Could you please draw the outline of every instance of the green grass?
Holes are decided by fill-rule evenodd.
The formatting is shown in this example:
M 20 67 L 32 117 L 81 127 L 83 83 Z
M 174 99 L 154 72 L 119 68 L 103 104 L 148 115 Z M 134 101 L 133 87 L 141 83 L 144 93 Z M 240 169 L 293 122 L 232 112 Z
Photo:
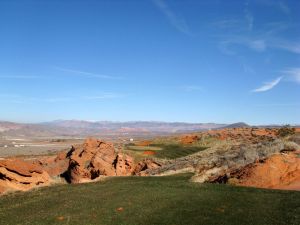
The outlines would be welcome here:
M 125 152 L 135 158 L 137 161 L 149 157 L 148 155 L 144 155 L 143 152 L 146 151 L 154 151 L 155 153 L 154 157 L 166 159 L 173 159 L 186 156 L 203 150 L 207 149 L 207 147 L 199 146 L 188 145 L 174 144 L 152 144 L 148 146 L 141 146 L 129 145 L 125 146 Z
M 186 156 L 192 154 L 206 149 L 206 147 L 192 146 L 186 146 L 177 144 L 157 144 L 152 146 L 156 146 L 162 148 L 162 150 L 156 152 L 155 157 L 160 158 L 173 159 Z
M 109 179 L 103 182 L 75 185 L 62 185 L 40 189 L 25 193 L 16 193 L 0 197 L 0 224 L 24 225 L 45 224 L 64 224 L 81 225 L 86 224 L 145 225 L 149 224 L 166 225 L 191 225 L 195 224 L 212 225 L 300 225 L 300 192 L 268 190 L 238 187 L 216 184 L 198 184 L 188 182 L 190 175 L 184 175 L 161 177 L 118 177 Z M 120 207 L 124 210 L 119 212 L 115 209 Z M 57 219 L 62 216 L 62 220 Z
M 139 151 L 159 151 L 163 149 L 161 147 L 153 146 L 139 146 L 129 145 L 131 146 L 126 146 L 126 150 Z

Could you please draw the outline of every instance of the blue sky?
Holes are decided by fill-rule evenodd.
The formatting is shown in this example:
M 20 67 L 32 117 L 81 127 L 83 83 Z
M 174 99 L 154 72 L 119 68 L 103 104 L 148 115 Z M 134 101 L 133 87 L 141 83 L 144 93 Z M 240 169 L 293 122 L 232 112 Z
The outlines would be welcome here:
M 65 0 L 0 0 L 0 120 L 6 120 L 22 122 L 36 122 L 60 119 L 107 120 L 119 121 L 144 120 L 228 123 L 242 121 L 252 124 L 289 123 L 300 123 L 300 1 L 260 0 L 246 1 L 182 0 L 94 0 L 71 1 Z

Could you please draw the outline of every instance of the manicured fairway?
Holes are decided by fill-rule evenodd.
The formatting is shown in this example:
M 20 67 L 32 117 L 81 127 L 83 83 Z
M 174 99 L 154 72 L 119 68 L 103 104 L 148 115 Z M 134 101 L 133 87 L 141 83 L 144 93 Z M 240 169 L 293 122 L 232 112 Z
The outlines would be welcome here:
M 102 182 L 74 185 L 61 185 L 40 189 L 25 193 L 16 193 L 0 197 L 0 225 L 9 224 L 13 225 L 22 224 L 73 224 L 112 224 L 119 225 L 124 224 L 133 225 L 138 224 L 142 225 L 153 224 L 161 225 L 176 224 L 188 225 L 197 224 L 210 225 L 214 224 L 225 225 L 300 225 L 300 192 L 254 189 L 215 184 L 198 184 L 189 182 L 190 174 L 165 177 L 115 177 Z

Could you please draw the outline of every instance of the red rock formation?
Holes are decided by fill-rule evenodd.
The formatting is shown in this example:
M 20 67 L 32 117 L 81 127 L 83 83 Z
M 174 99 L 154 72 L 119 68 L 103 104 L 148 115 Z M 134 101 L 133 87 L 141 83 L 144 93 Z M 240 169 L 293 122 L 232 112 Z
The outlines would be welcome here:
M 61 175 L 66 171 L 67 171 L 69 164 L 69 160 L 65 152 L 61 152 L 54 156 L 48 156 L 40 158 L 36 161 L 34 163 L 39 165 L 52 177 L 56 177 Z
M 55 156 L 47 156 L 39 158 L 36 160 L 26 161 L 18 159 L 8 159 L 0 161 L 0 194 L 8 190 L 21 190 L 25 191 L 38 186 L 48 185 L 53 181 L 50 177 L 64 176 L 70 183 L 76 183 L 89 182 L 101 176 L 117 176 L 142 175 L 143 170 L 151 168 L 156 168 L 160 165 L 150 160 L 145 160 L 136 165 L 134 163 L 132 158 L 126 154 L 118 153 L 115 150 L 113 144 L 107 143 L 100 140 L 90 138 L 85 141 L 83 145 L 74 146 L 68 153 L 63 152 L 59 153 Z
M 42 167 L 38 165 L 23 160 L 17 159 L 8 159 L 0 161 L 0 185 L 2 192 L 12 190 L 18 190 L 25 191 L 38 186 L 44 186 L 50 184 L 50 177 L 47 172 L 43 171 Z
M 252 128 L 247 127 L 243 128 L 230 128 L 215 130 L 213 130 L 202 132 L 198 135 L 200 139 L 204 137 L 212 137 L 221 140 L 245 141 L 249 143 L 258 143 L 262 141 L 272 141 L 277 137 L 277 133 L 278 129 L 264 128 Z
M 277 154 L 270 157 L 264 161 L 248 165 L 244 169 L 239 172 L 239 178 L 238 185 L 265 188 L 279 189 L 300 190 L 300 162 L 299 153 L 295 153 L 283 154 Z
M 161 165 L 153 160 L 151 159 L 146 159 L 142 161 L 137 164 L 134 169 L 133 174 L 136 175 L 144 176 L 147 174 L 145 173 L 143 172 L 149 169 L 151 170 L 152 169 L 156 169 L 160 167 Z
M 133 169 L 133 160 L 131 157 L 121 153 L 117 154 L 112 144 L 108 143 L 96 139 L 88 138 L 82 146 L 73 147 L 68 154 L 70 160 L 68 169 L 67 173 L 67 177 L 71 183 L 76 183 L 87 182 L 96 178 L 100 176 L 122 176 L 131 175 Z

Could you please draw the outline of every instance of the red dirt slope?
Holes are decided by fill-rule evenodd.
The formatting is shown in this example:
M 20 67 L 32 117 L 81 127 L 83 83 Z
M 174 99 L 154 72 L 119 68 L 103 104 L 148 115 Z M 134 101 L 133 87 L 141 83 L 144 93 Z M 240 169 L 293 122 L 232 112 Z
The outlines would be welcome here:
M 278 154 L 274 155 L 267 159 L 263 162 L 259 162 L 248 166 L 242 171 L 241 177 L 238 183 L 243 186 L 250 186 L 255 187 L 277 189 L 296 190 L 300 190 L 300 152 L 298 152 L 286 154 Z

